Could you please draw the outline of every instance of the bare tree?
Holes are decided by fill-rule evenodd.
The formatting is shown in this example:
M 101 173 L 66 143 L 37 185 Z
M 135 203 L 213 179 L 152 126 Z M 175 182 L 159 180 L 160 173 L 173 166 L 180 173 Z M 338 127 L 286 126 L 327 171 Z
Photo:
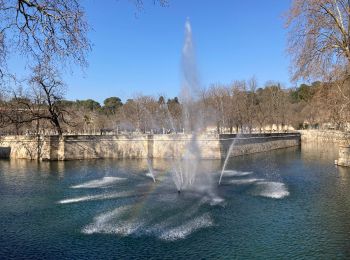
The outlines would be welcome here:
M 33 72 L 33 76 L 29 81 L 32 88 L 32 92 L 38 100 L 38 105 L 43 107 L 42 113 L 39 113 L 39 117 L 48 120 L 52 124 L 59 135 L 62 135 L 62 123 L 70 124 L 65 118 L 65 114 L 68 113 L 66 109 L 61 106 L 60 102 L 63 98 L 64 90 L 65 86 L 60 77 L 59 73 L 47 63 L 42 63 L 34 68 Z
M 59 76 L 58 72 L 45 62 L 33 68 L 33 75 L 28 81 L 28 87 L 22 95 L 22 91 L 14 90 L 11 100 L 3 104 L 2 109 L 3 126 L 10 125 L 14 125 L 16 129 L 16 134 L 19 134 L 19 129 L 22 125 L 36 122 L 36 132 L 39 133 L 39 125 L 40 121 L 45 121 L 51 124 L 59 135 L 62 135 L 62 124 L 69 124 L 64 116 L 69 112 L 59 103 L 63 100 L 64 85 Z
M 39 123 L 41 119 L 46 119 L 53 123 L 58 133 L 62 133 L 59 121 L 61 116 L 57 109 L 58 94 L 54 93 L 63 84 L 61 80 L 57 81 L 56 74 L 52 68 L 68 62 L 74 62 L 83 66 L 87 65 L 86 56 L 91 47 L 86 35 L 88 28 L 83 8 L 78 0 L 54 0 L 50 1 L 38 0 L 0 0 L 0 86 L 2 90 L 9 85 L 5 80 L 9 78 L 18 81 L 12 72 L 8 70 L 6 62 L 14 53 L 21 55 L 30 67 L 36 67 L 32 71 L 31 80 L 27 81 L 32 88 L 30 92 L 31 98 L 23 99 L 19 93 L 14 93 L 17 89 L 11 89 L 13 101 L 9 103 L 1 110 L 3 121 L 16 125 L 16 129 L 23 124 L 35 121 Z M 41 103 L 43 96 L 46 104 Z
M 90 44 L 87 38 L 88 25 L 85 19 L 85 14 L 79 0 L 54 0 L 50 1 L 40 0 L 0 0 L 0 39 L 2 39 L 2 53 L 17 51 L 21 54 L 37 61 L 58 59 L 59 61 L 70 59 L 82 65 L 86 65 L 86 53 L 90 48 Z
M 331 83 L 337 90 L 339 96 L 343 99 L 341 109 L 343 113 L 348 112 L 350 104 L 350 1 L 344 0 L 294 0 L 291 8 L 288 14 L 287 25 L 290 29 L 289 38 L 288 50 L 292 58 L 293 80 L 304 79 L 322 80 L 324 82 Z
M 288 15 L 287 24 L 290 28 L 289 41 L 289 51 L 293 58 L 294 72 L 293 77 L 294 79 L 315 77 L 320 78 L 328 77 L 337 69 L 341 67 L 349 72 L 350 56 L 350 2 L 345 0 L 294 0 Z

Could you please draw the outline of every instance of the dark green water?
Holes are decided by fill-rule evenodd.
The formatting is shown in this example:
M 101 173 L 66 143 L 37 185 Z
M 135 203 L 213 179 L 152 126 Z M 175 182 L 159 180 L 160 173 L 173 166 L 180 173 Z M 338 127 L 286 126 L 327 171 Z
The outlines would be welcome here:
M 39 164 L 22 160 L 0 161 L 0 259 L 137 259 L 142 258 L 165 259 L 319 259 L 350 258 L 350 170 L 332 165 L 337 153 L 330 147 L 310 147 L 294 148 L 230 159 L 227 169 L 232 170 L 226 174 L 220 187 L 215 184 L 218 180 L 222 161 L 201 161 L 200 165 L 202 174 L 198 179 L 200 183 L 214 183 L 209 185 L 200 185 L 195 189 L 177 194 L 172 178 L 166 169 L 172 164 L 168 161 L 153 161 L 157 183 L 147 176 L 147 162 L 143 160 L 102 160 L 63 162 L 44 162 Z

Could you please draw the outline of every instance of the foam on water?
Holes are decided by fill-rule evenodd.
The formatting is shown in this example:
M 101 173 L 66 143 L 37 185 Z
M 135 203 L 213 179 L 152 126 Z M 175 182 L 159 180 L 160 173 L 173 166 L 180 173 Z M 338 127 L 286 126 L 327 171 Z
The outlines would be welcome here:
M 137 195 L 131 192 L 116 192 L 118 193 L 101 194 L 97 195 L 93 195 L 78 197 L 76 198 L 66 199 L 58 201 L 59 204 L 66 204 L 82 202 L 89 201 L 103 200 L 107 199 L 122 198 L 129 197 L 135 195 L 135 196 Z
M 135 220 L 121 220 L 119 219 L 133 207 L 129 205 L 127 206 L 119 207 L 109 212 L 100 215 L 94 218 L 94 223 L 90 224 L 82 229 L 82 233 L 87 234 L 101 233 L 108 234 L 116 234 L 124 236 L 130 235 L 134 233 L 143 226 L 143 222 Z
M 225 200 L 223 198 L 219 197 L 215 197 L 211 199 L 210 204 L 212 206 L 218 205 L 222 204 Z
M 115 209 L 99 215 L 94 218 L 93 222 L 82 229 L 82 233 L 87 234 L 114 234 L 122 236 L 130 236 L 128 235 L 138 236 L 143 235 L 154 236 L 160 239 L 174 241 L 172 240 L 183 239 L 193 232 L 201 228 L 210 226 L 214 223 L 208 211 L 199 216 L 197 216 L 200 206 L 208 202 L 208 198 L 203 198 L 198 201 L 189 207 L 185 207 L 184 209 L 166 217 L 160 222 L 156 222 L 153 214 L 148 211 L 144 212 L 139 215 L 134 214 L 135 205 L 128 205 L 119 207 Z
M 202 228 L 209 227 L 213 225 L 213 221 L 209 213 L 206 213 L 189 221 L 181 225 L 167 230 L 160 234 L 159 238 L 163 240 L 172 241 L 185 238 L 192 233 L 197 230 Z
M 94 234 L 98 233 L 103 234 L 115 234 L 123 236 L 127 236 L 135 233 L 144 226 L 142 222 L 130 221 L 122 221 L 117 224 L 105 223 L 100 223 L 92 224 L 84 228 L 83 227 L 82 233 L 87 234 Z
M 254 172 L 247 172 L 232 170 L 226 170 L 223 172 L 223 176 L 226 177 L 236 177 L 236 176 L 238 177 L 250 175 Z
M 164 230 L 166 230 L 174 226 L 174 223 L 178 223 L 180 221 L 184 221 L 184 220 L 193 218 L 193 216 L 197 214 L 199 210 L 202 205 L 208 202 L 208 198 L 202 198 L 201 200 L 196 203 L 195 203 L 188 208 L 184 209 L 181 210 L 160 222 L 151 226 L 151 227 L 147 228 L 146 233 L 149 234 L 154 234 L 158 236 L 159 236 L 164 233 Z
M 90 196 L 85 196 L 76 198 L 68 199 L 58 201 L 59 204 L 64 204 L 75 203 L 84 201 L 93 200 L 99 198 L 100 195 L 96 196 L 92 196 L 88 195 Z
M 115 183 L 120 182 L 126 180 L 126 178 L 114 177 L 103 177 L 105 178 L 90 181 L 77 185 L 72 186 L 71 188 L 77 189 L 80 188 L 105 188 Z
M 248 184 L 252 184 L 257 182 L 264 181 L 264 179 L 250 178 L 248 179 L 236 179 L 228 181 L 227 183 L 239 185 Z
M 146 176 L 150 178 L 152 178 L 153 181 L 157 180 L 156 179 L 154 175 L 150 172 L 146 173 Z
M 283 198 L 290 195 L 288 194 L 290 194 L 285 184 L 280 182 L 268 182 L 264 181 L 266 182 L 258 182 L 255 184 L 256 186 L 255 190 L 253 191 L 253 195 L 266 197 L 270 198 L 279 199 Z

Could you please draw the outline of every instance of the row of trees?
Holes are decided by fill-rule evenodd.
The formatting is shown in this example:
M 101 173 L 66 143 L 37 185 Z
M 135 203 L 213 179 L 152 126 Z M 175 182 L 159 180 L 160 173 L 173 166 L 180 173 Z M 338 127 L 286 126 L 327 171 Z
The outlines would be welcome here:
M 18 133 L 26 129 L 37 133 L 42 129 L 52 129 L 59 134 L 69 131 L 96 128 L 113 128 L 118 127 L 146 132 L 152 129 L 170 129 L 178 131 L 184 128 L 182 117 L 184 105 L 180 100 L 168 100 L 147 96 L 138 96 L 124 103 L 112 98 L 102 106 L 92 100 L 71 102 L 63 100 L 65 86 L 59 72 L 72 63 L 85 67 L 87 63 L 87 53 L 92 49 L 87 34 L 89 27 L 81 2 L 77 0 L 0 0 L 0 126 L 6 130 L 14 130 Z M 288 50 L 292 59 L 292 78 L 296 81 L 300 80 L 310 82 L 318 80 L 323 83 L 315 83 L 310 86 L 304 85 L 294 90 L 281 88 L 280 84 L 270 83 L 263 88 L 259 88 L 254 80 L 236 82 L 228 86 L 217 84 L 202 92 L 191 108 L 191 123 L 202 127 L 215 126 L 218 131 L 251 131 L 270 124 L 284 125 L 291 124 L 297 127 L 305 123 L 313 125 L 330 124 L 336 128 L 342 128 L 345 123 L 350 121 L 350 1 L 342 0 L 293 0 L 287 16 L 287 25 L 289 29 Z M 20 79 L 8 68 L 7 62 L 13 53 L 24 58 L 28 75 Z M 136 6 L 142 6 L 143 0 L 135 0 Z M 159 5 L 166 5 L 167 1 L 158 0 Z M 26 88 L 13 87 L 17 84 Z
M 110 97 L 104 100 L 103 104 L 91 99 L 85 100 L 68 101 L 63 99 L 64 85 L 55 72 L 44 66 L 36 68 L 36 75 L 28 81 L 30 88 L 20 91 L 16 91 L 0 98 L 0 126 L 3 132 L 10 132 L 15 134 L 32 133 L 38 133 L 43 131 L 61 134 L 66 133 L 99 132 L 112 131 L 116 132 L 125 131 L 136 131 L 144 133 L 150 132 L 157 133 L 182 132 L 185 127 L 184 118 L 184 104 L 177 97 L 168 99 L 163 96 L 158 97 L 139 95 L 123 103 L 119 97 Z M 256 80 L 253 78 L 247 81 L 236 81 L 228 85 L 214 84 L 208 88 L 202 90 L 192 105 L 191 125 L 219 133 L 230 132 L 262 132 L 275 126 L 283 130 L 292 125 L 295 129 L 307 127 L 323 127 L 339 129 L 344 129 L 350 120 L 350 108 L 342 103 L 342 97 L 332 84 L 317 82 L 310 85 L 302 84 L 297 88 L 284 89 L 279 83 L 269 82 L 263 87 L 258 86 Z

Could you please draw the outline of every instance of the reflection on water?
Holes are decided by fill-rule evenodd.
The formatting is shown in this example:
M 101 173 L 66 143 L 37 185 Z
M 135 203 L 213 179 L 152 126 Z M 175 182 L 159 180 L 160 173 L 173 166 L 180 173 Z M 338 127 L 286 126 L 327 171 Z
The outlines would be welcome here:
M 301 147 L 302 154 L 302 158 L 305 160 L 310 161 L 317 160 L 317 162 L 321 162 L 327 164 L 330 162 L 334 162 L 334 160 L 338 158 L 339 148 L 338 144 L 328 143 L 315 142 L 311 142 L 309 143 L 303 143 Z
M 177 194 L 170 172 L 171 160 L 156 160 L 152 162 L 156 183 L 147 176 L 148 170 L 147 160 L 98 160 L 37 163 L 23 160 L 0 161 L 0 219 L 2 229 L 0 233 L 0 258 L 82 258 L 177 258 L 301 258 L 350 258 L 350 169 L 333 166 L 337 155 L 337 147 L 306 144 L 302 146 L 233 158 L 228 162 L 221 186 L 216 185 L 223 162 L 219 160 L 202 160 L 200 166 L 196 189 Z M 207 184 L 208 175 L 213 180 Z

